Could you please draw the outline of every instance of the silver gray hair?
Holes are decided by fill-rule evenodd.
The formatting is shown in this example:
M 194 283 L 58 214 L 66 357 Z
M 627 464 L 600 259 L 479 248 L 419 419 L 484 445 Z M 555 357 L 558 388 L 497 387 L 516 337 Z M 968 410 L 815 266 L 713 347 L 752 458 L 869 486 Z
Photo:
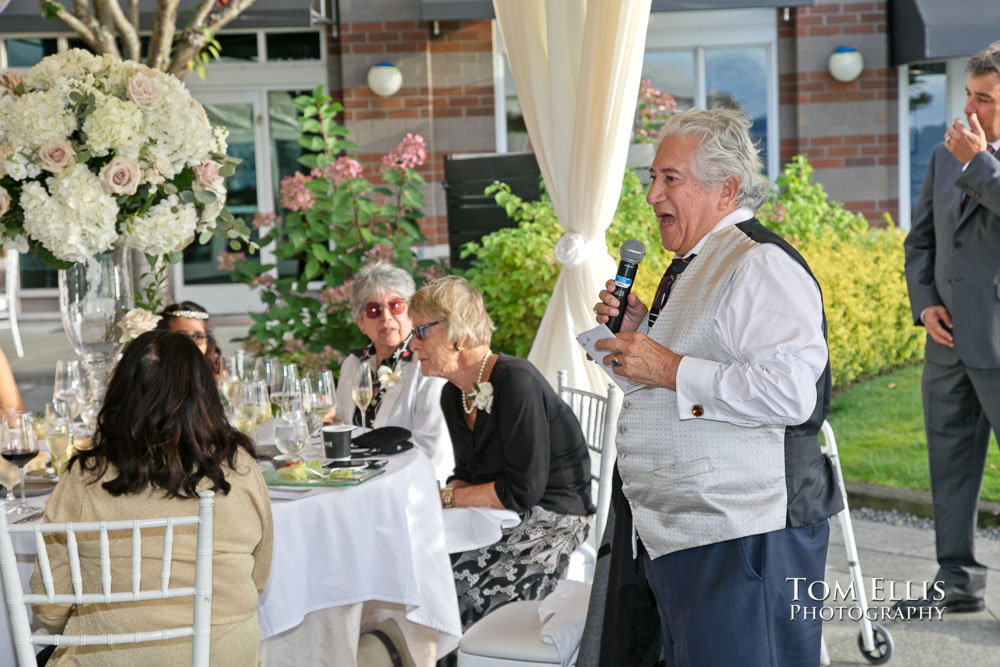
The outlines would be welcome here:
M 982 76 L 991 73 L 995 73 L 1000 75 L 1000 41 L 995 41 L 980 52 L 970 58 L 966 66 L 965 71 L 972 76 Z
M 404 270 L 388 262 L 377 262 L 364 265 L 353 278 L 351 294 L 351 310 L 357 320 L 362 318 L 364 304 L 374 301 L 388 293 L 394 293 L 407 300 L 413 295 L 416 289 L 412 276 Z
M 727 178 L 736 177 L 740 183 L 736 203 L 740 206 L 755 210 L 766 200 L 772 184 L 761 174 L 762 166 L 758 149 L 751 138 L 749 131 L 752 124 L 750 118 L 742 111 L 718 108 L 705 110 L 696 107 L 676 114 L 667 119 L 661 131 L 661 140 L 670 135 L 686 138 L 694 137 L 700 140 L 691 163 L 692 175 L 709 189 L 717 189 Z

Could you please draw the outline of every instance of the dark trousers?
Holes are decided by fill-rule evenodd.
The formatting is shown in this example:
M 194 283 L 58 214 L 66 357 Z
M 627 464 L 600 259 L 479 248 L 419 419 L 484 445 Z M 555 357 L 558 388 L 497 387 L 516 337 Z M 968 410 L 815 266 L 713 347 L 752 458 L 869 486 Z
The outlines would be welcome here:
M 963 364 L 943 365 L 927 361 L 925 365 L 922 378 L 922 391 L 935 522 L 936 547 L 939 570 L 936 579 L 944 582 L 947 592 L 982 599 L 985 593 L 986 567 L 976 561 L 974 554 L 974 542 L 977 508 L 983 478 L 991 423 L 994 431 L 1000 430 L 1000 370 L 981 370 L 969 368 Z
M 809 583 L 824 580 L 829 531 L 828 521 L 678 551 L 651 560 L 645 550 L 641 551 L 646 574 L 657 603 L 668 667 L 717 667 L 722 665 L 798 667 L 819 665 L 822 625 L 819 613 L 822 603 L 809 597 Z M 813 588 L 818 597 L 822 597 L 822 584 Z M 800 578 L 798 589 L 790 578 Z

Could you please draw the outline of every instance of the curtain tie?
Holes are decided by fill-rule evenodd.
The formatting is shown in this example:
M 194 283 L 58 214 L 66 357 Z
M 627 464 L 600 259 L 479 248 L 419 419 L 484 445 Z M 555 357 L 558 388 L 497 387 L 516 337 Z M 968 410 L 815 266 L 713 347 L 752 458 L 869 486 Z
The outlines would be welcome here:
M 607 245 L 603 234 L 588 241 L 584 241 L 583 235 L 576 233 L 566 233 L 557 241 L 554 253 L 555 258 L 567 268 L 571 268 L 582 264 L 588 257 L 595 258 L 607 255 Z

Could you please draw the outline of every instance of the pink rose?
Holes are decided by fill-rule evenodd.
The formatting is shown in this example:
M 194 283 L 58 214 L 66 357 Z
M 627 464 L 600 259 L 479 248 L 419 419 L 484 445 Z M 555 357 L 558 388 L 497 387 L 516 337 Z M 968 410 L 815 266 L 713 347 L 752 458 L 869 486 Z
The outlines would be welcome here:
M 219 164 L 205 157 L 200 164 L 196 165 L 193 169 L 196 179 L 196 184 L 205 189 L 214 189 L 222 184 L 222 178 L 219 174 Z
M 99 176 L 106 192 L 114 194 L 132 195 L 136 193 L 140 180 L 140 167 L 136 161 L 124 156 L 116 156 L 100 170 Z
M 11 198 L 7 190 L 0 185 L 0 218 L 2 218 L 10 208 Z
M 39 150 L 39 157 L 41 161 L 41 168 L 54 174 L 58 175 L 64 172 L 75 164 L 75 153 L 70 142 L 64 139 L 51 139 L 43 144 Z
M 128 99 L 144 110 L 151 110 L 157 108 L 160 104 L 162 100 L 162 88 L 159 82 L 142 72 L 137 72 L 130 77 L 128 81 L 126 94 Z

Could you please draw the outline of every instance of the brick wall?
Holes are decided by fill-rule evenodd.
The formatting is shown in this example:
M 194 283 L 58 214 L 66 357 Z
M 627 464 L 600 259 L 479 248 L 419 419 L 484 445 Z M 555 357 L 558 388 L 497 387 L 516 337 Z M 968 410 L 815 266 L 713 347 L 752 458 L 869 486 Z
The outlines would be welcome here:
M 897 74 L 888 64 L 887 4 L 885 0 L 862 2 L 831 2 L 820 0 L 815 6 L 797 8 L 791 12 L 791 20 L 784 22 L 779 9 L 779 102 L 782 128 L 781 159 L 785 161 L 795 154 L 805 154 L 815 169 L 815 179 L 823 184 L 832 198 L 845 203 L 849 209 L 863 213 L 872 224 L 884 225 L 883 212 L 889 212 L 895 220 L 898 212 L 898 181 Z M 851 46 L 862 53 L 865 68 L 858 79 L 847 83 L 836 81 L 828 72 L 827 59 L 837 45 Z
M 370 20 L 351 22 L 350 15 L 345 14 L 336 48 L 342 82 L 341 96 L 344 106 L 343 121 L 360 149 L 359 157 L 366 165 L 366 176 L 377 182 L 382 155 L 393 148 L 407 132 L 419 133 L 428 142 L 428 162 L 419 170 L 427 182 L 423 190 L 426 216 L 421 225 L 430 245 L 448 243 L 443 187 L 443 155 L 456 152 L 491 152 L 495 150 L 492 30 L 490 21 L 439 22 L 437 35 L 433 34 L 430 23 L 417 20 L 374 21 Z M 374 63 L 388 61 L 399 67 L 403 75 L 403 86 L 395 95 L 382 99 L 367 88 L 367 71 Z

